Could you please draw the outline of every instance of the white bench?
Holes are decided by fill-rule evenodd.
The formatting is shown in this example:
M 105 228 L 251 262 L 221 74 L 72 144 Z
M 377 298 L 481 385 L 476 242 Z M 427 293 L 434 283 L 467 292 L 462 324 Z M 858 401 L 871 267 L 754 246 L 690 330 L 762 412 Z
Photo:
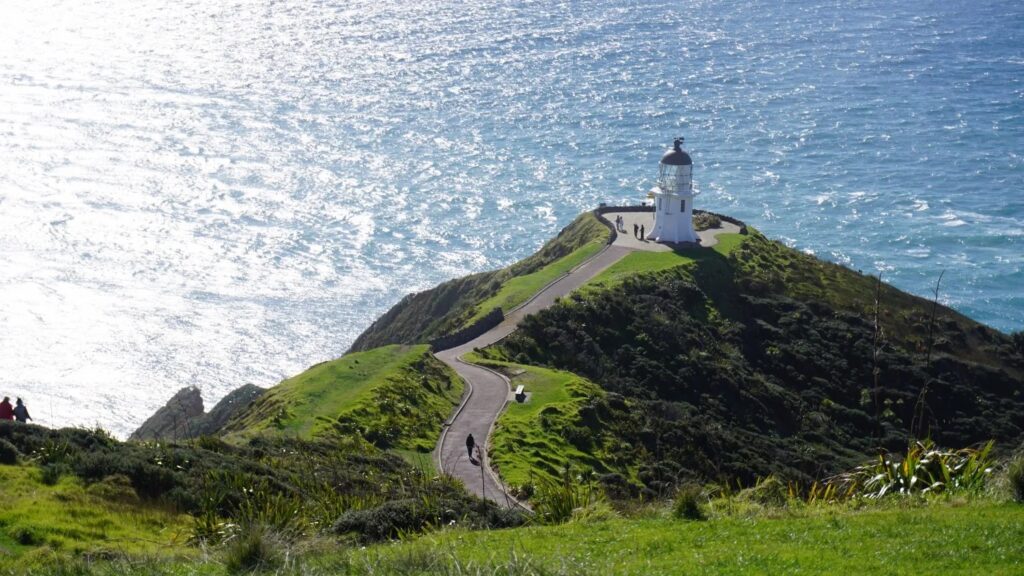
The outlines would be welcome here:
M 518 385 L 515 391 L 515 398 L 517 402 L 522 403 L 526 400 L 526 395 L 524 385 Z

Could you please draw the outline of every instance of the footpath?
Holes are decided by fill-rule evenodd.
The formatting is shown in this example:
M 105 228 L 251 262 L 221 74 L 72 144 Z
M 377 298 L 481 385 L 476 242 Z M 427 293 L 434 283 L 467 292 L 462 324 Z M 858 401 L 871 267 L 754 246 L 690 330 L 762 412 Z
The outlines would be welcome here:
M 642 242 L 634 238 L 631 232 L 633 223 L 644 223 L 647 230 L 653 229 L 653 213 L 608 213 L 600 217 L 612 223 L 621 214 L 627 221 L 626 232 L 616 234 L 615 240 L 601 251 L 540 291 L 526 302 L 508 312 L 503 322 L 468 343 L 435 353 L 436 357 L 456 371 L 468 383 L 462 403 L 456 410 L 441 435 L 435 454 L 439 469 L 462 480 L 469 491 L 507 507 L 521 505 L 508 492 L 488 463 L 487 452 L 491 433 L 498 417 L 512 398 L 512 391 L 508 379 L 500 373 L 463 360 L 462 356 L 476 348 L 483 348 L 499 341 L 515 331 L 522 319 L 553 305 L 556 300 L 569 294 L 633 251 L 659 251 L 672 250 L 668 246 L 652 242 Z M 723 222 L 723 227 L 698 233 L 703 247 L 714 245 L 718 234 L 739 231 L 738 227 Z M 480 447 L 481 461 L 471 461 L 465 442 L 470 433 Z

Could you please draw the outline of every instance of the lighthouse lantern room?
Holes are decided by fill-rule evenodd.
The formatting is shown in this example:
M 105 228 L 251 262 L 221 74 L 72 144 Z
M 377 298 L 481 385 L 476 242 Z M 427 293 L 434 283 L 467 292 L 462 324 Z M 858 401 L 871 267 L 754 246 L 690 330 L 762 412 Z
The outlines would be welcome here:
M 685 242 L 698 242 L 698 237 L 694 231 L 692 222 L 693 198 L 697 195 L 692 186 L 692 160 L 688 153 L 682 149 L 683 138 L 676 138 L 673 147 L 664 154 L 660 161 L 657 185 L 649 192 L 654 201 L 654 227 L 648 237 L 656 241 L 676 243 Z

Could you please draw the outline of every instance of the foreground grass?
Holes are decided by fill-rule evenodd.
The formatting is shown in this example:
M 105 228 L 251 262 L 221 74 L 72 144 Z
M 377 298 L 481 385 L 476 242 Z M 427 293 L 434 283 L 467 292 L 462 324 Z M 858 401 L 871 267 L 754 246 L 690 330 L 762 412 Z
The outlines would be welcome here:
M 661 515 L 638 519 L 616 519 L 493 531 L 445 530 L 411 540 L 362 548 L 343 547 L 326 541 L 281 550 L 283 560 L 259 573 L 307 575 L 348 574 L 462 575 L 721 574 L 1024 574 L 1024 505 L 989 502 L 956 503 L 935 501 L 925 504 L 890 504 L 858 511 L 832 506 L 790 511 L 783 509 L 748 517 L 738 515 L 701 522 L 680 521 Z M 227 574 L 222 551 L 200 560 L 159 561 L 153 557 L 109 562 L 85 562 L 61 567 L 57 573 L 88 575 L 133 576 L 137 574 Z M 3 564 L 0 573 L 26 573 Z M 54 573 L 39 569 L 30 573 Z
M 499 567 L 519 566 L 527 569 L 507 571 L 516 574 L 781 574 L 785 573 L 842 574 L 1018 574 L 1024 572 L 1024 507 L 1012 504 L 981 503 L 962 506 L 935 504 L 920 507 L 838 512 L 822 509 L 803 516 L 776 518 L 728 518 L 706 522 L 688 522 L 662 518 L 619 520 L 486 532 L 442 532 L 405 543 L 353 552 L 355 565 L 397 566 L 408 562 L 423 568 L 401 572 L 410 574 L 489 573 Z
M 87 488 L 74 476 L 64 476 L 51 487 L 41 482 L 41 470 L 34 466 L 0 466 L 0 548 L 0 567 L 5 564 L 5 556 L 15 557 L 28 556 L 19 562 L 31 565 L 36 560 L 43 561 L 57 554 L 94 555 L 128 554 L 133 555 L 161 553 L 171 549 L 186 552 L 184 545 L 190 533 L 190 517 L 138 502 L 130 488 L 111 482 L 99 483 Z

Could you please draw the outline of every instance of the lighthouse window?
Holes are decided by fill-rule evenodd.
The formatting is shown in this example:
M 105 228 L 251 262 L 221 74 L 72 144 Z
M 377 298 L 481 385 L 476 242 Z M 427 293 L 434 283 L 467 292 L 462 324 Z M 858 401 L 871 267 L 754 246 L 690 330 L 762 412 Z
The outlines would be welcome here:
M 660 211 L 662 207 L 662 200 L 663 199 L 659 198 L 657 200 L 657 209 Z
M 681 200 L 680 208 L 681 212 L 686 212 L 686 202 L 685 200 Z

